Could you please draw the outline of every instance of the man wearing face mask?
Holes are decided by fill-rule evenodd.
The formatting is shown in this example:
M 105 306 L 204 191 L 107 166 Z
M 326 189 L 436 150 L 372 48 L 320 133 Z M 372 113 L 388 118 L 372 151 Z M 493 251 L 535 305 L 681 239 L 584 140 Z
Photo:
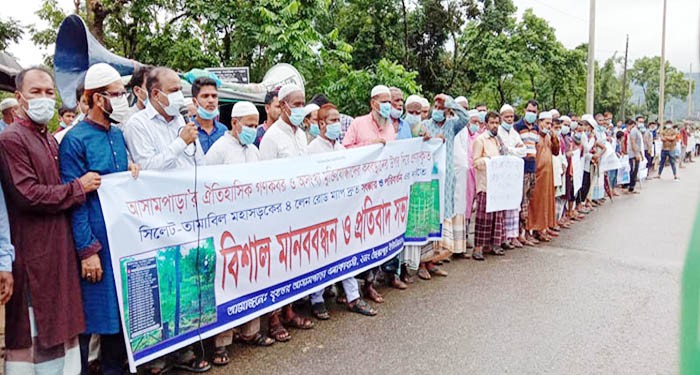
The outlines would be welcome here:
M 424 125 L 431 136 L 444 139 L 446 147 L 445 181 L 444 198 L 442 202 L 444 206 L 444 215 L 442 241 L 434 243 L 436 255 L 434 261 L 438 262 L 447 258 L 454 252 L 454 244 L 455 240 L 453 229 L 456 226 L 462 227 L 465 223 L 455 216 L 454 203 L 454 194 L 456 183 L 455 174 L 454 149 L 455 137 L 469 122 L 468 112 L 450 97 L 444 94 L 439 94 L 434 99 L 435 104 L 431 115 L 431 119 L 424 121 Z M 447 276 L 447 271 L 442 270 L 433 265 L 429 265 L 428 271 L 439 276 Z M 447 119 L 447 112 L 456 115 L 450 119 Z
M 89 346 L 91 335 L 100 335 L 99 356 L 104 373 L 121 372 L 126 355 L 120 321 L 118 304 L 105 225 L 97 193 L 87 194 L 87 201 L 72 211 L 73 238 L 78 257 L 81 259 L 82 277 L 81 285 L 83 306 L 86 322 L 86 331 L 79 337 L 83 372 L 88 370 Z M 126 145 L 121 131 L 113 125 L 129 113 L 127 94 L 118 72 L 109 65 L 101 63 L 90 66 L 85 77 L 85 94 L 89 107 L 88 116 L 65 135 L 59 150 L 60 167 L 62 180 L 67 183 L 90 171 L 97 171 L 103 175 L 131 170 L 135 178 L 138 173 L 138 167 L 128 162 Z
M 498 135 L 507 150 L 507 154 L 523 159 L 526 155 L 526 149 L 518 132 L 513 128 L 514 120 L 514 109 L 510 104 L 505 104 L 500 108 L 501 123 L 498 129 Z M 519 209 L 505 211 L 505 227 L 506 243 L 507 247 L 512 246 L 522 249 L 523 245 L 519 240 L 520 235 L 519 218 Z
M 192 96 L 192 102 L 196 109 L 196 114 L 193 119 L 198 131 L 198 138 L 205 155 L 209 150 L 212 145 L 229 130 L 221 123 L 217 119 L 219 115 L 217 83 L 214 79 L 207 77 L 199 77 L 194 80 L 191 88 Z
M 101 178 L 96 172 L 89 172 L 64 184 L 60 179 L 58 167 L 58 145 L 47 129 L 47 124 L 55 114 L 55 83 L 50 72 L 36 67 L 23 70 L 17 76 L 15 97 L 19 103 L 14 124 L 0 134 L 0 175 L 6 196 L 12 242 L 15 246 L 15 257 L 12 272 L 0 272 L 0 284 L 4 289 L 2 303 L 6 303 L 7 326 L 6 331 L 5 374 L 80 373 L 80 360 L 77 336 L 86 329 L 81 299 L 77 258 L 73 242 L 69 213 L 75 207 L 85 202 L 87 194 L 100 188 Z M 6 291 L 8 287 L 12 290 L 9 298 Z
M 128 148 L 135 162 L 144 170 L 164 170 L 178 168 L 185 168 L 203 164 L 204 153 L 198 138 L 198 130 L 193 122 L 186 123 L 179 111 L 185 106 L 185 102 L 180 79 L 176 72 L 168 68 L 158 67 L 152 70 L 147 79 L 147 88 L 150 98 L 144 110 L 137 113 L 130 118 L 125 127 L 125 137 Z
M 421 105 L 422 99 L 419 95 L 410 95 L 406 100 L 405 104 L 406 114 L 404 118 L 404 122 L 408 125 L 412 137 L 425 136 L 427 133 L 427 131 L 423 125 L 421 111 L 422 103 Z
M 539 140 L 536 146 L 537 150 L 536 155 L 536 179 L 532 193 L 528 216 L 528 230 L 533 232 L 538 240 L 547 242 L 551 241 L 552 236 L 558 236 L 549 229 L 556 226 L 554 181 L 553 160 L 553 156 L 558 156 L 560 152 L 559 140 L 551 131 L 552 120 L 550 112 L 541 112 L 539 116 L 538 130 L 539 130 Z
M 646 161 L 646 168 L 651 172 L 653 165 L 653 155 L 652 157 L 653 149 L 653 134 L 651 130 L 647 128 L 644 122 L 636 123 L 638 128 L 642 134 L 643 140 L 644 150 L 644 154 Z
M 6 127 L 14 122 L 15 115 L 14 113 L 18 106 L 17 100 L 13 98 L 6 98 L 0 102 L 0 114 L 3 116 L 0 119 L 0 132 L 2 132 Z
M 278 99 L 280 103 L 281 114 L 279 118 L 265 133 L 260 145 L 261 160 L 281 159 L 302 156 L 307 154 L 307 138 L 305 132 L 301 129 L 306 114 L 305 107 L 305 94 L 303 89 L 294 84 L 288 84 L 281 87 L 278 94 Z M 307 318 L 297 315 L 291 304 L 285 306 L 281 309 L 270 314 L 269 321 L 269 334 L 278 342 L 290 341 L 291 337 L 285 326 L 302 329 L 310 329 L 314 327 L 314 322 Z
M 317 104 L 311 103 L 304 106 L 304 115 L 303 128 L 306 134 L 307 139 L 307 143 L 311 142 L 314 139 L 320 134 L 320 131 L 318 121 L 318 112 L 320 107 Z
M 225 165 L 257 162 L 260 158 L 260 153 L 254 144 L 257 134 L 257 128 L 259 121 L 259 112 L 252 102 L 240 101 L 233 106 L 231 114 L 231 130 L 226 132 L 223 136 L 216 141 L 205 156 L 206 165 Z M 260 333 L 260 318 L 256 318 L 242 325 L 240 331 L 241 341 L 247 344 L 257 346 L 269 346 L 274 344 L 275 340 Z M 213 363 L 220 366 L 228 364 L 230 360 L 230 355 L 226 347 L 232 344 L 234 334 L 231 329 L 215 336 L 215 350 Z
M 532 246 L 539 242 L 528 233 L 529 205 L 531 197 L 535 184 L 536 163 L 537 149 L 536 145 L 540 141 L 539 130 L 536 123 L 538 108 L 538 103 L 534 100 L 529 100 L 526 105 L 524 116 L 512 126 L 519 133 L 522 141 L 526 148 L 526 155 L 524 159 L 524 171 L 523 196 L 520 213 L 520 230 L 521 234 L 519 241 L 525 245 Z
M 430 110 L 431 110 L 429 101 L 425 98 L 421 98 L 421 119 L 424 121 L 429 119 L 430 117 Z
M 460 97 L 455 98 L 455 102 L 463 107 L 465 110 L 469 110 L 468 98 L 467 100 L 467 98 L 463 96 L 458 96 Z
M 390 118 L 395 131 L 397 135 L 395 139 L 399 140 L 412 138 L 411 130 L 410 127 L 402 117 L 404 107 L 403 93 L 398 87 L 390 87 L 391 97 L 391 109 Z
M 388 87 L 379 84 L 372 89 L 370 102 L 371 110 L 369 114 L 355 118 L 349 128 L 343 139 L 343 145 L 347 148 L 359 147 L 378 143 L 385 144 L 396 139 L 396 132 L 391 122 L 390 117 L 392 107 L 391 100 L 391 93 Z

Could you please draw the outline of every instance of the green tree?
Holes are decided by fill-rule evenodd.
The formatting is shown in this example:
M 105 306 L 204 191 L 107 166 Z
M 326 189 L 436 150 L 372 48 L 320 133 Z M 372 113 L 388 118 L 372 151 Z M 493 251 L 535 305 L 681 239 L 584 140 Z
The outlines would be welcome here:
M 658 107 L 659 95 L 659 72 L 661 64 L 661 58 L 657 56 L 653 57 L 645 57 L 635 60 L 630 73 L 631 80 L 642 88 L 644 95 L 647 113 L 655 113 Z M 688 82 L 680 71 L 666 62 L 665 65 L 665 91 L 664 100 L 667 101 L 671 98 L 685 99 L 687 95 Z
M 5 19 L 0 19 L 0 51 L 6 50 L 9 44 L 18 42 L 23 34 L 22 29 L 22 25 L 16 20 L 12 18 Z

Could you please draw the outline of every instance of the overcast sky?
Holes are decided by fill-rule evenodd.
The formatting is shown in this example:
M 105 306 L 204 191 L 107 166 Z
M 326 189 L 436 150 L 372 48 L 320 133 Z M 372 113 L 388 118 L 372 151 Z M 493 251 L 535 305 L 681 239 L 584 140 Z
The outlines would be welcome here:
M 639 57 L 660 55 L 661 47 L 661 27 L 663 0 L 598 0 L 596 12 L 596 58 L 603 61 L 617 51 L 618 55 L 624 56 L 626 33 L 630 36 L 630 49 L 629 56 L 631 60 Z M 667 23 L 666 56 L 670 63 L 685 72 L 693 65 L 693 72 L 700 69 L 698 31 L 700 16 L 700 0 L 695 0 L 668 0 Z M 526 8 L 532 8 L 538 16 L 547 20 L 556 30 L 557 37 L 567 47 L 571 48 L 588 41 L 589 0 L 513 0 L 518 9 L 519 17 Z M 22 0 L 22 6 L 6 7 L 3 11 L 3 17 L 12 17 L 26 24 L 36 24 L 40 26 L 47 26 L 34 13 L 40 6 L 42 0 Z M 27 36 L 21 43 L 13 45 L 8 50 L 19 58 L 21 64 L 25 66 L 41 63 L 43 51 L 34 46 Z M 56 0 L 66 10 L 72 9 L 73 0 Z

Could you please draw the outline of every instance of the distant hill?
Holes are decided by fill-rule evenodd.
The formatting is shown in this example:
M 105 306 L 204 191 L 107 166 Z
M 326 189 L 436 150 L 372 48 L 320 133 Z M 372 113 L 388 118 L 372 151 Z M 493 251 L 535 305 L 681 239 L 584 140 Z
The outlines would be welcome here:
M 687 117 L 688 106 L 687 99 L 681 100 L 673 98 L 665 104 L 664 119 L 681 120 Z M 692 113 L 691 117 L 700 118 L 700 73 L 692 73 L 692 75 L 685 73 L 686 77 L 695 80 L 695 89 L 693 94 Z M 632 95 L 631 99 L 632 103 L 639 103 L 643 102 L 644 98 L 642 90 L 640 86 L 632 85 L 631 89 L 632 91 Z

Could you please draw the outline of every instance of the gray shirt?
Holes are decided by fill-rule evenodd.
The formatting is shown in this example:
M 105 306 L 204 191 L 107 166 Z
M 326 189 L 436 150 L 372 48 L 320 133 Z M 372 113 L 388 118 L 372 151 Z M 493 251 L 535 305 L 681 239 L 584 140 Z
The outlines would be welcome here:
M 637 156 L 641 156 L 642 149 L 643 145 L 643 141 L 641 133 L 636 126 L 630 132 L 628 137 L 627 146 L 627 152 L 629 158 L 633 158 Z

